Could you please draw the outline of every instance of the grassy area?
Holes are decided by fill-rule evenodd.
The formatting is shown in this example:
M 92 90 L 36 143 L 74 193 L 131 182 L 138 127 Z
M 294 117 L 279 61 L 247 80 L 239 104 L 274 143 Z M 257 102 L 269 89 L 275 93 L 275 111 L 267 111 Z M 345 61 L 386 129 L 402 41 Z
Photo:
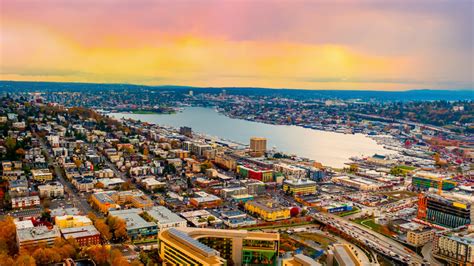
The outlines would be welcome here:
M 397 168 L 408 171 L 411 171 L 416 169 L 416 167 L 404 165 L 398 165 Z
M 378 232 L 379 230 L 380 232 L 380 228 L 381 226 L 379 224 L 375 223 L 376 222 L 372 219 L 367 219 L 369 220 L 362 220 L 360 224 L 364 226 L 368 227 L 373 230 Z
M 319 244 L 323 248 L 324 248 L 337 241 L 334 239 L 320 234 L 314 233 L 298 233 L 297 236 L 305 240 L 311 240 Z
M 343 217 L 347 216 L 361 212 L 361 210 L 359 208 L 355 207 L 353 207 L 353 210 L 345 212 L 344 212 L 337 214 L 338 216 Z
M 374 218 L 359 218 L 352 221 L 354 222 L 371 229 L 372 230 L 376 232 L 391 238 L 393 238 L 393 232 L 391 232 L 388 228 L 376 223 L 375 224 Z

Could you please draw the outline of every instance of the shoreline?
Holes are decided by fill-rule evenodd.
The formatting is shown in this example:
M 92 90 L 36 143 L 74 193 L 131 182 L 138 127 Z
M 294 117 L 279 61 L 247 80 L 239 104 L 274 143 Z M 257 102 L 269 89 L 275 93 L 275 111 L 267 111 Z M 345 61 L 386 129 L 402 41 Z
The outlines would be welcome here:
M 389 137 L 395 140 L 392 135 L 370 135 L 362 133 L 348 134 L 344 134 L 340 132 L 324 130 L 309 128 L 310 129 L 324 133 L 340 133 L 344 135 L 360 135 L 367 137 L 375 142 L 384 152 L 378 152 L 370 153 L 370 155 L 362 153 L 360 154 L 353 154 L 346 158 L 342 164 L 336 163 L 336 165 L 325 164 L 321 162 L 324 167 L 334 169 L 342 169 L 348 165 L 354 162 L 353 158 L 359 158 L 369 157 L 378 154 L 390 155 L 399 154 L 399 152 L 395 150 L 386 148 L 383 143 L 376 138 L 385 137 Z M 238 146 L 245 147 L 249 144 L 243 144 L 238 141 L 230 139 L 226 137 L 214 136 L 206 133 L 200 132 L 195 132 L 196 135 L 202 138 L 210 140 L 228 142 L 232 143 Z M 226 115 L 225 113 L 219 112 L 214 108 L 206 107 L 202 107 L 196 106 L 199 108 L 214 109 L 218 115 L 222 115 L 230 119 L 236 119 L 245 121 L 250 122 L 259 123 L 267 125 L 282 126 L 293 126 L 301 128 L 308 128 L 296 125 L 284 125 L 273 123 L 266 123 L 258 121 L 254 121 L 247 119 L 243 119 Z M 293 153 L 285 152 L 278 149 L 273 150 L 278 153 L 284 154 L 290 156 L 294 156 L 301 159 L 310 161 L 319 162 L 319 160 L 306 156 L 302 156 L 297 153 Z M 168 125 L 155 122 L 150 122 L 148 123 L 153 124 L 163 128 L 172 130 L 179 133 L 179 126 Z M 116 113 L 110 113 L 106 114 L 113 118 L 118 119 L 128 119 L 120 116 L 119 118 L 120 114 L 126 115 L 130 115 L 131 113 L 118 112 Z M 197 107 L 195 106 L 188 106 L 191 107 Z M 143 115 L 149 115 L 148 113 Z

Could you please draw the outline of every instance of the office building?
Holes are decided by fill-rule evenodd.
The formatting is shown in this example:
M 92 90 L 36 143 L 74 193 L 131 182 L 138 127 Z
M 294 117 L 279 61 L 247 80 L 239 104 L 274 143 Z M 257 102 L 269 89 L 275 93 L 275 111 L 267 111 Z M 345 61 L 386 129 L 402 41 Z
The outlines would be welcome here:
M 303 178 L 307 177 L 309 171 L 303 168 L 296 166 L 283 163 L 273 164 L 273 170 L 276 172 L 281 173 L 287 177 L 295 178 L 295 179 L 299 178 Z
M 354 252 L 353 248 L 351 245 L 347 244 L 335 244 L 331 246 L 330 246 L 328 251 L 326 265 L 331 266 L 361 266 L 362 264 L 360 260 Z
M 282 259 L 282 266 L 317 266 L 322 265 L 310 257 L 307 256 L 303 254 L 296 254 L 295 256 L 288 258 L 286 258 Z
M 30 227 L 19 229 L 18 228 L 16 233 L 17 237 L 17 244 L 19 248 L 32 248 L 44 245 L 47 246 L 53 246 L 55 239 L 61 237 L 60 233 L 59 228 L 55 226 L 51 229 L 45 226 L 40 226 L 38 227 Z
M 474 234 L 464 236 L 457 236 L 453 235 L 451 236 L 441 236 L 435 240 L 435 244 L 433 250 L 434 256 L 447 261 L 452 265 L 474 265 Z
M 84 226 L 67 228 L 64 228 L 60 230 L 61 234 L 62 235 L 64 239 L 73 238 L 79 245 L 79 246 L 83 247 L 100 244 L 100 234 L 96 228 L 92 225 L 88 225 Z
M 153 219 L 156 223 L 160 231 L 164 229 L 170 228 L 173 227 L 187 227 L 187 221 L 163 206 L 155 206 L 146 212 L 153 218 Z
M 420 194 L 418 201 L 418 211 L 417 218 L 444 227 L 455 228 L 472 223 L 472 205 L 470 202 L 457 200 L 439 196 L 440 195 L 430 194 L 424 195 Z
M 412 178 L 412 185 L 413 187 L 426 190 L 430 188 L 439 189 L 440 183 L 441 181 L 442 186 L 442 190 L 451 190 L 455 188 L 457 184 L 457 183 L 449 178 L 439 174 L 429 172 L 421 171 L 417 171 Z
M 311 180 L 305 179 L 285 179 L 283 183 L 283 189 L 284 191 L 293 195 L 306 195 L 315 194 L 316 192 L 316 182 Z
M 160 245 L 160 257 L 163 259 L 164 265 L 224 265 L 228 264 L 239 265 L 246 265 L 250 264 L 259 265 L 277 265 L 278 261 L 279 234 L 270 233 L 252 232 L 244 230 L 227 230 L 196 228 L 170 228 L 159 233 Z
M 63 216 L 56 216 L 55 219 L 55 223 L 60 229 L 67 228 L 77 227 L 81 227 L 89 225 L 91 225 L 94 223 L 87 216 L 69 215 L 65 215 Z
M 201 191 L 195 193 L 195 196 L 190 199 L 190 203 L 195 206 L 198 207 L 214 207 L 219 206 L 222 202 L 221 198 L 218 197 L 214 195 Z
M 52 182 L 47 184 L 38 186 L 38 188 L 39 194 L 41 198 L 53 198 L 60 197 L 64 196 L 64 188 L 62 184 L 58 182 Z
M 267 147 L 267 140 L 266 138 L 256 137 L 252 137 L 250 140 L 250 155 L 254 157 L 259 157 L 264 155 L 266 151 Z
M 237 173 L 244 178 L 247 178 L 257 180 L 264 182 L 272 182 L 274 181 L 273 176 L 273 170 L 269 169 L 265 169 L 254 166 L 248 166 L 240 165 L 238 166 L 237 167 Z
M 435 233 L 432 229 L 428 228 L 424 228 L 424 229 L 415 230 L 411 230 L 407 232 L 407 242 L 415 247 L 422 246 L 427 243 L 432 241 L 435 235 Z
M 181 134 L 185 136 L 192 137 L 192 128 L 190 127 L 182 126 L 179 131 L 180 133 Z
M 290 208 L 284 207 L 278 203 L 274 201 L 269 199 L 263 200 L 253 200 L 245 202 L 245 209 L 251 214 L 257 215 L 263 219 L 267 221 L 273 221 L 286 219 L 290 218 Z
M 41 182 L 51 181 L 53 178 L 53 174 L 48 170 L 50 169 L 32 169 L 31 172 L 33 180 L 35 180 Z
M 126 224 L 126 228 L 128 237 L 133 240 L 145 238 L 152 238 L 156 237 L 158 230 L 156 224 L 152 222 L 148 222 L 143 218 L 139 215 L 143 212 L 141 209 L 134 208 L 134 209 L 119 210 L 109 211 L 109 215 L 125 220 Z

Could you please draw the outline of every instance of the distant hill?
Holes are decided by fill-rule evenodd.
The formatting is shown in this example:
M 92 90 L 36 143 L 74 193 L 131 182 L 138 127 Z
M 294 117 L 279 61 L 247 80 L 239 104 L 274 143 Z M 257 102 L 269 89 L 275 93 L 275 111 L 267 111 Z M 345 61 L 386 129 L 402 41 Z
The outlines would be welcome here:
M 85 92 L 103 91 L 107 90 L 122 91 L 141 91 L 145 90 L 170 91 L 182 92 L 192 90 L 196 93 L 219 93 L 224 89 L 230 94 L 246 95 L 277 96 L 299 99 L 323 98 L 324 99 L 359 99 L 363 101 L 375 100 L 376 101 L 421 101 L 444 100 L 450 101 L 463 100 L 474 100 L 474 89 L 456 90 L 433 90 L 427 89 L 419 90 L 397 91 L 371 91 L 349 90 L 317 90 L 283 89 L 258 88 L 246 87 L 197 87 L 168 85 L 162 86 L 152 86 L 125 84 L 76 83 L 62 82 L 35 82 L 13 81 L 0 81 L 0 92 L 13 92 L 17 91 L 30 92 L 36 91 L 43 92 L 68 91 Z

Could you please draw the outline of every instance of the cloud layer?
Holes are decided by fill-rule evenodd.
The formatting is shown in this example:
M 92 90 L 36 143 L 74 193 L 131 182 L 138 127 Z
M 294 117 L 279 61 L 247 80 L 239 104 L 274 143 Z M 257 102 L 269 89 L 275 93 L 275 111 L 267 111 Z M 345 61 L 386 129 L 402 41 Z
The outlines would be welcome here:
M 124 82 L 144 84 L 168 84 L 202 86 L 252 86 L 282 88 L 399 90 L 417 88 L 473 88 L 473 3 L 469 1 L 341 1 L 281 1 L 213 0 L 179 1 L 43 0 L 14 1 L 1 0 L 0 45 L 0 72 L 2 80 L 33 80 L 101 82 Z

